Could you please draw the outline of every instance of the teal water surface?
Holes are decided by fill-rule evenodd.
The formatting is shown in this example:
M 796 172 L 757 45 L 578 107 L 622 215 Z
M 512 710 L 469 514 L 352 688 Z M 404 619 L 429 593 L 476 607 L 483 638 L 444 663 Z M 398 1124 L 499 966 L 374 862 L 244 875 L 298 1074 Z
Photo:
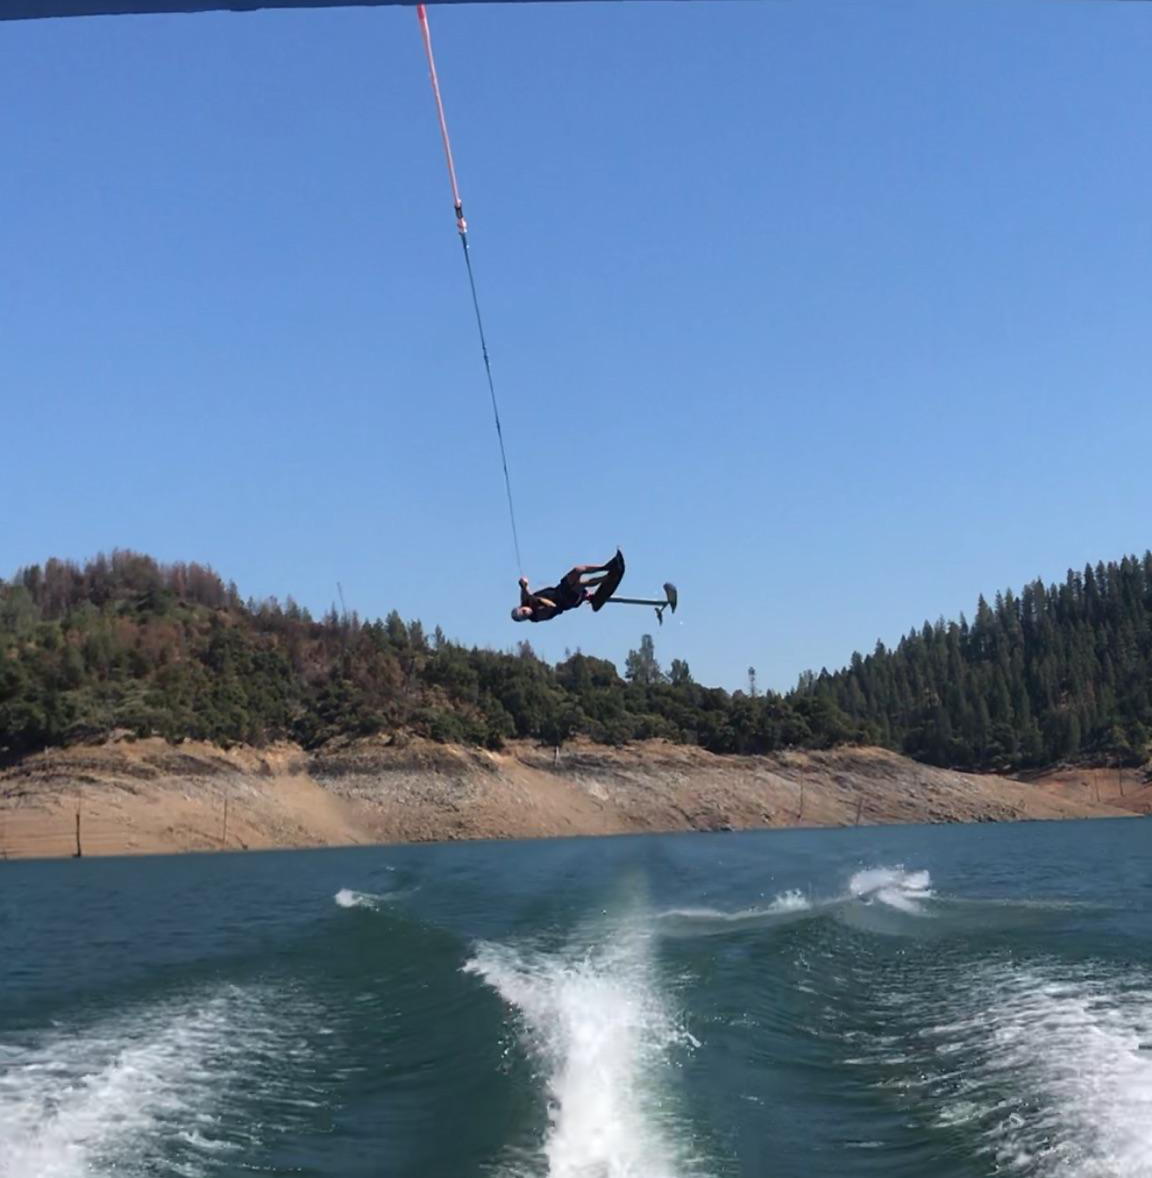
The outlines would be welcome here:
M 996 826 L 761 832 L 62 862 L 0 863 L 0 1177 L 276 1175 L 406 1178 L 869 1178 L 1001 1176 L 1152 1177 L 1152 823 L 1136 820 Z

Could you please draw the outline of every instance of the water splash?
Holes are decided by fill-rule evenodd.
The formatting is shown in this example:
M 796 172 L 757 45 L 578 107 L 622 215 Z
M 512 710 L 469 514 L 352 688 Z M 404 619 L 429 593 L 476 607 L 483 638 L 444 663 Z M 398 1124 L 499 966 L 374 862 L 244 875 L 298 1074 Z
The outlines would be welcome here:
M 924 915 L 926 911 L 922 901 L 933 898 L 929 872 L 924 870 L 908 872 L 901 867 L 878 867 L 859 871 L 850 878 L 848 889 L 851 897 L 869 902 L 874 901 L 913 915 Z
M 549 1128 L 538 1159 L 550 1178 L 676 1178 L 692 1169 L 667 1099 L 668 1072 L 675 1049 L 694 1043 L 673 1017 L 654 980 L 649 937 L 636 931 L 619 933 L 597 948 L 556 954 L 522 953 L 499 945 L 482 944 L 463 969 L 484 979 L 518 1012 L 527 1046 L 544 1068 L 549 1099 Z
M 372 910 L 378 910 L 389 899 L 384 895 L 362 892 L 342 887 L 334 896 L 335 903 L 339 906 L 346 909 L 361 908 Z

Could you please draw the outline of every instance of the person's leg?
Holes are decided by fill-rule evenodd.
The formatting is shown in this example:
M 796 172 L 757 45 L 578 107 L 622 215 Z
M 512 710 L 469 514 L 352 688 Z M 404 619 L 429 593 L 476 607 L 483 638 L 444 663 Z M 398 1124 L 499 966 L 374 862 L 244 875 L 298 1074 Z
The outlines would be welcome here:
M 597 577 L 593 577 L 582 581 L 578 579 L 576 583 L 582 596 L 582 602 L 592 601 L 598 586 L 608 579 L 608 574 L 606 573 Z
M 563 578 L 564 584 L 577 588 L 590 583 L 599 583 L 599 580 L 593 582 L 583 581 L 584 576 L 590 573 L 606 573 L 607 566 L 583 565 L 573 567 Z

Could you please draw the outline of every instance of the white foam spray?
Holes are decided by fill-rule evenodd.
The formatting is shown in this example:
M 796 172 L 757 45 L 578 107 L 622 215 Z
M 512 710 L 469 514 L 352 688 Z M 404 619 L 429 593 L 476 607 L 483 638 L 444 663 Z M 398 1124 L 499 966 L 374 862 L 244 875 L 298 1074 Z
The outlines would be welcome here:
M 791 912 L 806 911 L 812 908 L 812 904 L 800 891 L 793 889 L 778 895 L 773 902 L 770 910 L 774 912 Z
M 878 867 L 859 871 L 852 876 L 849 885 L 849 892 L 852 897 L 863 900 L 879 902 L 909 914 L 923 915 L 926 911 L 922 901 L 933 898 L 929 872 L 923 870 L 909 872 L 900 867 Z
M 528 1047 L 544 1068 L 549 1099 L 549 1129 L 539 1154 L 547 1178 L 677 1178 L 692 1169 L 667 1102 L 666 1082 L 674 1050 L 693 1041 L 678 1025 L 654 981 L 649 937 L 634 930 L 614 935 L 604 946 L 552 955 L 519 952 L 492 944 L 482 944 L 464 969 L 483 978 L 518 1012 Z
M 386 896 L 370 893 L 362 892 L 342 887 L 334 896 L 335 903 L 342 908 L 362 908 L 372 910 L 378 910 L 387 900 Z
M 218 1115 L 253 1056 L 268 1052 L 277 1036 L 277 1004 L 263 994 L 228 985 L 208 994 L 154 1004 L 79 1030 L 37 1033 L 0 1045 L 0 1178 L 88 1178 L 101 1174 L 142 1175 L 165 1171 L 197 1175 L 209 1158 L 242 1144 L 218 1132 Z
M 983 1144 L 1002 1169 L 1057 1178 L 1150 1178 L 1152 1163 L 1152 992 L 1126 988 L 1121 978 L 1059 975 L 1055 968 L 1021 970 L 1009 965 L 983 968 L 967 988 L 964 1016 L 926 1032 L 941 1053 L 955 1062 L 959 1083 L 941 1111 L 941 1124 L 963 1122 L 979 1124 Z

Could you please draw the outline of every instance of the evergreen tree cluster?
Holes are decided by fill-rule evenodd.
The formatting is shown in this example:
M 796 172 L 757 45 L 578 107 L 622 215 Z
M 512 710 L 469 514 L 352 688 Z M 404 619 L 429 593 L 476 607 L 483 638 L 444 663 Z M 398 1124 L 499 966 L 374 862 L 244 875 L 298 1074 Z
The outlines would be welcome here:
M 332 610 L 318 621 L 292 601 L 244 601 L 211 570 L 197 565 L 162 565 L 139 553 L 115 552 L 81 565 L 56 560 L 21 570 L 9 581 L 0 581 L 0 755 L 19 756 L 46 747 L 105 737 L 114 732 L 257 745 L 288 738 L 313 749 L 336 737 L 398 732 L 498 749 L 509 738 L 529 738 L 557 746 L 578 733 L 611 745 L 651 737 L 696 744 L 718 752 L 762 752 L 788 745 L 832 745 L 853 735 L 825 700 L 735 696 L 694 683 L 687 664 L 676 659 L 665 673 L 649 636 L 629 656 L 623 678 L 613 663 L 576 652 L 554 667 L 537 658 L 526 642 L 513 654 L 465 647 L 394 613 L 373 622 Z
M 1148 755 L 1152 721 L 1152 551 L 1144 555 L 1068 573 L 1063 583 L 1046 585 L 1037 579 L 1018 595 L 1008 591 L 996 595 L 992 606 L 981 596 L 973 621 L 925 623 L 889 651 L 880 643 L 869 657 L 853 656 L 850 666 L 838 673 L 802 676 L 797 695 L 827 700 L 870 740 L 935 764 L 961 768 L 1010 769 L 1033 767 L 1079 758 L 1099 763 L 1140 765 Z
M 318 620 L 291 600 L 246 601 L 210 569 L 194 564 L 161 565 L 146 555 L 119 551 L 79 565 L 54 559 L 0 581 L 0 756 L 20 756 L 46 747 L 101 739 L 115 732 L 259 745 L 285 738 L 314 749 L 337 737 L 403 733 L 494 748 L 515 737 L 559 745 L 577 734 L 612 745 L 656 736 L 722 753 L 764 753 L 788 747 L 824 748 L 847 742 L 882 744 L 943 766 L 997 769 L 1024 767 L 1080 756 L 1133 763 L 1146 757 L 1152 713 L 1152 554 L 1071 574 L 1063 584 L 998 595 L 991 607 L 981 599 L 973 624 L 936 622 L 833 673 L 807 674 L 789 696 L 757 691 L 755 671 L 749 667 L 748 690 L 731 693 L 697 684 L 684 660 L 661 667 L 650 635 L 628 655 L 622 677 L 613 663 L 577 652 L 555 666 L 542 662 L 525 642 L 513 653 L 465 647 L 396 614 L 372 622 L 332 609 Z

